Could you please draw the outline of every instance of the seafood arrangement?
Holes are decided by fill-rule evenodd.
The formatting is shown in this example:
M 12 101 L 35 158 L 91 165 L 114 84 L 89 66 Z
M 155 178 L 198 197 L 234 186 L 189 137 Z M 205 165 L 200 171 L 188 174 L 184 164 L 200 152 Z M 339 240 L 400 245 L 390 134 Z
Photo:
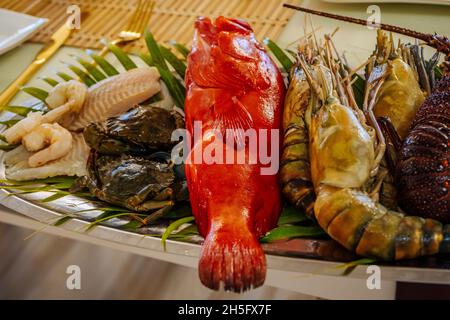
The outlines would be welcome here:
M 191 50 L 183 50 L 181 59 L 169 54 L 169 68 L 162 55 L 153 39 L 147 39 L 151 55 L 141 55 L 148 66 L 138 66 L 122 53 L 125 71 L 119 72 L 97 58 L 104 73 L 85 74 L 76 79 L 65 76 L 63 82 L 47 81 L 53 87 L 42 99 L 42 104 L 16 120 L 2 132 L 2 138 L 11 148 L 4 155 L 5 181 L 30 183 L 36 179 L 66 176 L 75 177 L 67 193 L 86 194 L 100 202 L 108 203 L 142 227 L 151 228 L 155 222 L 178 210 L 180 203 L 189 207 L 188 214 L 166 230 L 195 233 L 203 241 L 198 269 L 200 281 L 208 288 L 240 292 L 263 285 L 266 275 L 266 260 L 261 243 L 280 223 L 279 217 L 287 206 L 294 213 L 288 225 L 297 221 L 321 230 L 313 236 L 331 239 L 356 255 L 389 261 L 407 259 L 450 252 L 450 70 L 449 66 L 450 44 L 446 37 L 435 35 L 427 35 L 393 26 L 381 25 L 381 29 L 410 35 L 437 49 L 436 54 L 427 61 L 419 44 L 395 43 L 392 35 L 378 29 L 375 51 L 360 68 L 351 69 L 335 47 L 332 34 L 321 39 L 312 32 L 299 40 L 297 50 L 282 59 L 293 59 L 292 64 L 285 64 L 269 46 L 288 74 L 284 74 L 268 51 L 255 37 L 251 26 L 244 20 L 220 17 L 213 21 L 200 16 L 195 22 L 195 33 Z M 250 143 L 252 132 L 265 133 L 266 140 L 257 142 L 281 159 L 276 171 L 267 173 L 267 165 Z M 181 164 L 173 160 L 181 145 L 172 137 L 179 129 L 186 129 Z M 351 22 L 362 23 L 358 20 L 290 6 L 305 11 Z M 197 159 L 206 149 L 213 160 Z M 355 81 L 363 84 L 360 96 L 356 96 Z M 184 228 L 184 222 L 195 220 L 195 225 Z M 441 62 L 439 53 L 446 54 L 445 61 Z
M 395 50 L 392 40 L 378 30 L 377 48 L 366 64 L 366 90 L 362 107 L 356 104 L 346 68 L 340 57 L 332 54 L 333 43 L 330 36 L 325 36 L 325 44 L 321 47 L 310 38 L 299 45 L 298 61 L 291 72 L 291 82 L 286 98 L 284 125 L 285 134 L 282 160 L 281 179 L 284 192 L 290 202 L 309 213 L 313 212 L 317 221 L 327 234 L 346 248 L 360 255 L 385 260 L 397 260 L 450 252 L 450 225 L 444 225 L 450 216 L 449 193 L 450 169 L 448 165 L 449 155 L 449 119 L 448 80 L 445 75 L 434 87 L 434 76 L 437 54 L 426 64 L 418 47 L 401 45 Z M 387 208 L 380 193 L 383 184 L 393 184 L 392 176 L 399 189 L 399 207 Z M 387 142 L 394 147 L 386 152 Z M 391 173 L 386 169 L 389 162 Z
M 88 156 L 88 149 L 81 134 L 77 133 L 89 124 L 105 120 L 110 117 L 119 115 L 135 105 L 148 99 L 160 90 L 159 74 L 156 68 L 139 68 L 98 82 L 88 89 L 83 83 L 73 80 L 58 84 L 51 90 L 45 101 L 48 108 L 45 113 L 43 111 L 31 112 L 24 118 L 2 133 L 9 144 L 22 144 L 6 155 L 6 178 L 13 180 L 28 180 L 63 175 L 85 176 L 86 170 L 86 164 Z

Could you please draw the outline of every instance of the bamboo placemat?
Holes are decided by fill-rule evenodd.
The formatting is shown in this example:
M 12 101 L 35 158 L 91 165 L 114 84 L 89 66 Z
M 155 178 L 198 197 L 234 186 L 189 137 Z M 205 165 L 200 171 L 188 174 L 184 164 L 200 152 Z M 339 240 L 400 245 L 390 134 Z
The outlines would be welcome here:
M 220 15 L 245 19 L 251 24 L 259 40 L 266 36 L 274 40 L 286 25 L 294 11 L 282 7 L 282 3 L 295 3 L 299 1 L 281 0 L 155 0 L 155 5 L 148 26 L 158 41 L 163 42 L 173 40 L 189 45 L 193 34 L 193 22 L 197 16 L 216 17 Z M 103 38 L 113 40 L 126 24 L 133 13 L 137 0 L 127 1 L 117 0 L 0 0 L 0 7 L 36 16 L 48 18 L 50 22 L 31 39 L 35 42 L 47 42 L 52 34 L 63 22 L 67 17 L 67 7 L 74 4 L 79 5 L 82 11 L 86 16 L 81 22 L 81 29 L 74 32 L 67 41 L 67 45 L 85 48 L 93 48 L 98 49 L 102 47 L 99 41 Z M 143 39 L 125 46 L 126 51 L 141 51 L 145 45 Z

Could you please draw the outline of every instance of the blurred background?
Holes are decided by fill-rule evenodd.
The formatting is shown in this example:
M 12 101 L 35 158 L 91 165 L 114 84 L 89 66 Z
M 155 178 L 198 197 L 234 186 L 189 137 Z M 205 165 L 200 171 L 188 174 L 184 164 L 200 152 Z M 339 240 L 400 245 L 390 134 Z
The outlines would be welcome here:
M 313 297 L 286 290 L 265 286 L 243 294 L 238 294 L 212 291 L 202 286 L 195 269 L 99 246 L 46 234 L 42 231 L 37 233 L 32 230 L 5 224 L 0 224 L 0 299 L 202 299 L 314 299 Z M 81 270 L 81 290 L 68 290 L 66 286 L 67 277 L 66 270 L 69 265 L 78 265 Z

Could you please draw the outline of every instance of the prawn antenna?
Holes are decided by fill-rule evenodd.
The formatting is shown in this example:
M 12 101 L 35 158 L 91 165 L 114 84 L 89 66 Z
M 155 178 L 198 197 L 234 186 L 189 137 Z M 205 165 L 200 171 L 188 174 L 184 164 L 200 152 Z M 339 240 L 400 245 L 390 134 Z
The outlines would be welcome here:
M 448 59 L 450 56 L 450 40 L 446 37 L 441 35 L 433 34 L 428 34 L 419 32 L 405 28 L 400 27 L 388 24 L 379 23 L 379 25 L 382 30 L 398 33 L 407 36 L 422 40 L 428 45 L 443 53 L 447 55 Z M 366 20 L 334 14 L 329 13 L 310 9 L 285 3 L 283 5 L 284 7 L 308 13 L 333 19 L 362 25 L 368 25 Z

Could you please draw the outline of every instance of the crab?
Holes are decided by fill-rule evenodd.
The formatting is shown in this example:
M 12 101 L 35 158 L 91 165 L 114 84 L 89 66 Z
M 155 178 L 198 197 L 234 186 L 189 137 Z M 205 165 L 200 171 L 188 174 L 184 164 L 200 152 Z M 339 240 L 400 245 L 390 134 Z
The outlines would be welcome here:
M 185 127 L 182 115 L 178 112 L 154 106 L 146 107 L 138 106 L 117 117 L 111 118 L 103 122 L 90 124 L 84 131 L 84 138 L 90 147 L 104 154 L 112 154 L 116 155 L 126 153 L 137 155 L 146 155 L 155 151 L 165 151 L 170 150 L 175 144 L 171 140 L 172 132 L 177 129 Z
M 170 152 L 174 144 L 171 140 L 172 131 L 182 127 L 183 119 L 179 113 L 153 106 L 151 107 L 137 107 L 120 116 L 109 119 L 103 122 L 90 124 L 84 131 L 85 140 L 91 149 L 87 165 L 87 175 L 78 179 L 71 190 L 79 190 L 87 187 L 91 193 L 100 200 L 138 212 L 149 212 L 152 217 L 156 217 L 175 204 L 175 202 L 184 201 L 188 199 L 186 183 L 182 166 L 174 164 L 170 158 Z

